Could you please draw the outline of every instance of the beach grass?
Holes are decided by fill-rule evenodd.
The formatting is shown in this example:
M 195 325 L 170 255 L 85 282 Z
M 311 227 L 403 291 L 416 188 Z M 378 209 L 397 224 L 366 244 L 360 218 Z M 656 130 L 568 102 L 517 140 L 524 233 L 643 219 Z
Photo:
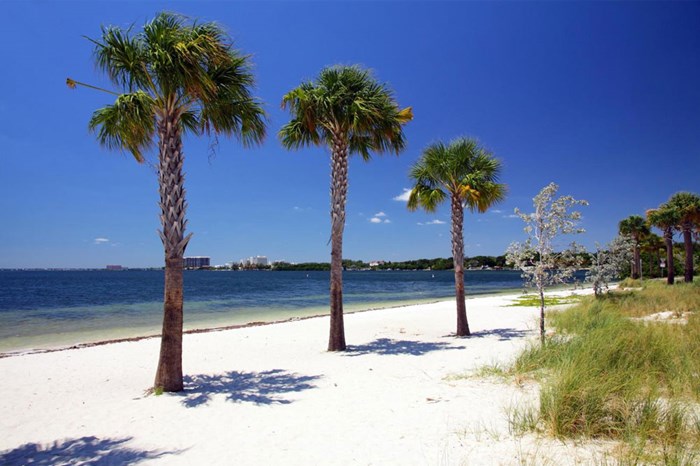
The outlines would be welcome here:
M 576 295 L 571 295 L 569 296 L 545 296 L 545 306 L 554 306 L 572 304 L 578 303 L 580 300 L 580 296 Z M 528 295 L 521 296 L 515 299 L 509 306 L 520 307 L 520 306 L 525 307 L 539 307 L 541 303 L 539 296 L 534 294 L 526 294 Z
M 541 383 L 540 403 L 536 408 L 520 407 L 508 413 L 512 431 L 538 431 L 559 438 L 601 438 L 621 441 L 623 445 L 617 458 L 620 463 L 691 464 L 700 458 L 700 311 L 700 285 L 696 283 L 667 286 L 659 282 L 642 282 L 641 289 L 611 293 L 601 298 L 587 297 L 579 304 L 561 312 L 551 312 L 548 320 L 556 331 L 543 345 L 533 344 L 520 355 L 508 371 L 516 377 L 532 377 Z M 687 317 L 681 326 L 664 321 L 644 321 L 636 318 L 661 313 Z

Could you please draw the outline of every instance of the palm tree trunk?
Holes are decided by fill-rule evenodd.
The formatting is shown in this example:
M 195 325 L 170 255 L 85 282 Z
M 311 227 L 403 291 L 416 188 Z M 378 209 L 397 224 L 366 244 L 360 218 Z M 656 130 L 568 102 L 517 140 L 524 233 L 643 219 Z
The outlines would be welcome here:
M 154 384 L 154 388 L 169 392 L 183 391 L 182 350 L 183 310 L 183 260 L 184 252 L 191 235 L 184 236 L 186 224 L 185 214 L 186 208 L 184 184 L 182 143 L 178 112 L 173 111 L 163 114 L 158 122 L 159 144 L 159 186 L 162 229 L 159 233 L 164 247 L 165 257 L 164 313 L 159 361 Z
M 452 250 L 454 267 L 455 283 L 455 289 L 457 312 L 457 325 L 456 336 L 469 336 L 470 332 L 467 319 L 465 300 L 464 277 L 464 252 L 463 229 L 463 206 L 461 200 L 457 195 L 452 194 L 451 201 L 452 227 Z
M 348 185 L 348 162 L 347 143 L 343 137 L 338 136 L 333 139 L 331 170 L 331 259 L 330 284 L 330 331 L 328 351 L 344 351 L 346 347 L 344 327 L 342 291 L 342 247 L 345 216 L 345 208 Z
M 640 278 L 641 262 L 640 248 L 636 240 L 633 247 L 633 257 L 632 274 L 632 278 L 636 280 Z
M 687 284 L 693 281 L 694 268 L 693 263 L 693 253 L 692 228 L 692 223 L 684 222 L 682 226 L 683 235 L 684 241 L 685 253 L 684 276 L 684 280 Z
M 672 228 L 666 227 L 664 233 L 664 238 L 666 246 L 667 258 L 667 284 L 671 285 L 674 284 L 675 270 L 673 252 L 673 235 Z

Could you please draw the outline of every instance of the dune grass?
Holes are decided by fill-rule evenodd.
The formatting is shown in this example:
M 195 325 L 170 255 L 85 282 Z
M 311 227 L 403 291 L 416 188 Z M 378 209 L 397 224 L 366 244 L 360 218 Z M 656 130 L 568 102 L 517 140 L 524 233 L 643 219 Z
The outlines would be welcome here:
M 582 437 L 620 440 L 625 447 L 617 460 L 626 464 L 692 464 L 700 459 L 700 311 L 700 285 L 696 283 L 669 286 L 656 282 L 645 282 L 640 290 L 613 293 L 598 299 L 590 297 L 566 311 L 549 313 L 549 321 L 556 331 L 543 345 L 534 344 L 521 354 L 509 372 L 519 377 L 530 376 L 542 383 L 539 407 L 517 409 L 510 413 L 511 429 L 517 431 L 539 431 L 560 438 Z M 663 311 L 689 316 L 686 325 L 673 325 L 663 322 L 643 322 L 629 318 L 654 314 Z

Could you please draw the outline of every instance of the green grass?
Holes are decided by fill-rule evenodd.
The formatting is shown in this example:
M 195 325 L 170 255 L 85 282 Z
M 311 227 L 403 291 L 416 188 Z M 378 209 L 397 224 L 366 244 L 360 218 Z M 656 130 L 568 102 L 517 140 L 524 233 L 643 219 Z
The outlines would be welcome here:
M 605 438 L 624 442 L 618 461 L 627 464 L 691 464 L 700 458 L 700 314 L 700 286 L 696 284 L 678 284 L 671 287 L 657 282 L 644 283 L 641 290 L 612 293 L 598 299 L 591 297 L 565 311 L 549 313 L 549 322 L 557 332 L 544 345 L 534 344 L 521 354 L 509 370 L 512 375 L 533 377 L 541 382 L 540 404 L 535 410 L 517 409 L 508 414 L 513 431 L 537 430 L 559 438 Z M 672 325 L 661 322 L 641 322 L 628 318 L 660 312 L 671 311 L 679 315 L 689 313 L 688 324 Z
M 568 304 L 574 304 L 579 302 L 580 297 L 575 295 L 563 297 L 553 296 L 545 297 L 545 307 Z M 510 306 L 530 306 L 539 307 L 541 303 L 538 295 L 528 294 L 517 298 Z

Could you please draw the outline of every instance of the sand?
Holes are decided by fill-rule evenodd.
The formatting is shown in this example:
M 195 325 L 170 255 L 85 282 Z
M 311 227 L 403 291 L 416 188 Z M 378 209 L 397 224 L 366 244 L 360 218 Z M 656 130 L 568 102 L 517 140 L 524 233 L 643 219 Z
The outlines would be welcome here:
M 510 362 L 529 342 L 536 341 L 536 307 L 507 307 L 517 294 L 469 299 L 466 304 L 473 337 L 459 340 L 450 335 L 456 325 L 455 306 L 451 301 L 358 313 L 346 316 L 346 336 L 350 350 L 344 353 L 327 353 L 328 317 L 184 336 L 185 391 L 181 394 L 147 395 L 155 370 L 160 340 L 151 339 L 47 353 L 13 356 L 0 360 L 0 464 L 133 464 L 192 465 L 228 464 L 245 465 L 392 465 L 531 464 L 583 464 L 603 457 L 603 444 L 570 444 L 541 437 L 510 433 L 507 413 L 515 407 L 537 404 L 538 388 L 533 384 L 473 376 L 482 365 Z

